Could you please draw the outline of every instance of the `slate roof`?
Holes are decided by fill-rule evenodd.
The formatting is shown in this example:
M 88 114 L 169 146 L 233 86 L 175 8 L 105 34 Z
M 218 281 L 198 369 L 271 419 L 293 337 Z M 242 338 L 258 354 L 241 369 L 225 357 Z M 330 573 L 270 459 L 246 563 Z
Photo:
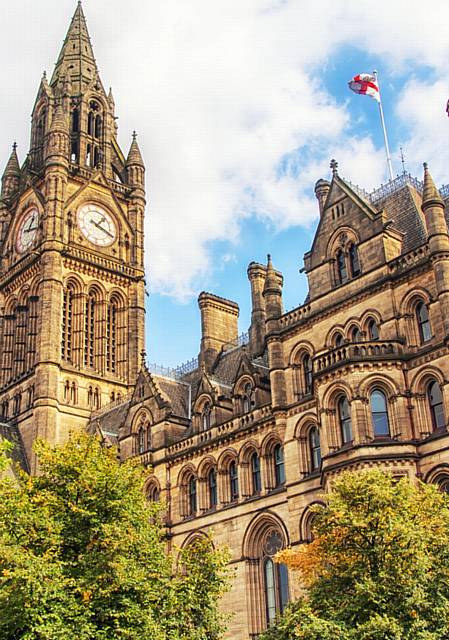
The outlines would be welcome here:
M 98 429 L 109 443 L 114 445 L 118 444 L 119 431 L 125 422 L 130 402 L 126 401 L 121 404 L 111 407 L 112 408 L 97 416 L 93 416 L 90 421 L 88 427 L 88 432 L 92 434 Z
M 423 244 L 426 242 L 426 236 L 425 221 L 421 209 L 422 196 L 416 189 L 410 185 L 406 185 L 383 199 L 375 203 L 378 210 L 385 209 L 388 220 L 393 222 L 393 228 L 404 234 L 403 245 L 403 253 L 406 253 Z
M 158 376 L 152 373 L 152 378 L 161 390 L 169 399 L 174 415 L 181 417 L 188 417 L 189 413 L 189 407 L 188 409 L 190 391 L 188 383 Z

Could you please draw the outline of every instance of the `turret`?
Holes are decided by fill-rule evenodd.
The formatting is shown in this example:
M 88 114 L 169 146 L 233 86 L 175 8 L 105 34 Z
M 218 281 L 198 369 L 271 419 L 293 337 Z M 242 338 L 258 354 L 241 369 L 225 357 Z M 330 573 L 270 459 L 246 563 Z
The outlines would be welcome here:
M 200 366 L 204 366 L 207 372 L 211 372 L 217 357 L 221 351 L 236 345 L 238 336 L 238 324 L 239 308 L 237 303 L 203 291 L 198 298 L 198 302 L 201 314 L 201 326 L 202 334 L 199 361 Z
M 139 187 L 144 189 L 145 179 L 145 167 L 137 140 L 137 135 L 135 131 L 133 133 L 133 137 L 126 162 L 126 171 L 129 185 L 133 187 Z
M 2 177 L 2 186 L 1 193 L 2 197 L 7 198 L 14 194 L 18 190 L 20 178 L 20 168 L 16 150 L 18 145 L 14 142 L 11 154 Z
M 268 253 L 267 259 L 266 275 L 263 292 L 263 296 L 265 301 L 266 318 L 267 322 L 278 318 L 283 314 L 282 291 L 283 279 L 282 274 L 274 270 L 271 259 L 271 257 Z
M 428 169 L 427 163 L 424 163 L 424 180 L 422 204 L 422 208 L 425 218 L 427 230 L 429 250 L 432 261 L 435 277 L 438 298 L 442 315 L 446 340 L 449 339 L 449 239 L 447 225 L 445 218 L 444 203 L 436 187 L 432 177 Z
M 251 315 L 251 324 L 249 330 L 249 348 L 252 356 L 257 356 L 263 354 L 265 343 L 265 325 L 266 321 L 265 304 L 263 293 L 267 272 L 267 268 L 263 265 L 254 262 L 250 262 L 247 272 L 251 287 L 252 310 Z
M 56 107 L 54 113 L 46 138 L 45 159 L 46 166 L 52 165 L 56 162 L 67 166 L 69 150 L 69 128 L 68 119 L 64 111 L 61 101 Z

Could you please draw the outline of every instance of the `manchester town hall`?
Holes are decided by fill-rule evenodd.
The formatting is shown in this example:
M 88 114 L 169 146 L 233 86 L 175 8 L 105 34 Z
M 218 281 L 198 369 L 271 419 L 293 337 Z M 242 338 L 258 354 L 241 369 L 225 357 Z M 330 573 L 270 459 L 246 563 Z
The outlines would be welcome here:
M 449 275 L 449 187 L 437 188 L 425 164 L 423 182 L 405 173 L 369 194 L 339 176 L 337 163 L 332 160 L 330 180 L 320 178 L 315 185 L 319 223 L 312 246 L 303 258 L 309 293 L 303 305 L 284 313 L 282 295 L 283 277 L 268 258 L 267 264 L 251 263 L 247 271 L 252 307 L 250 330 L 242 336 L 238 332 L 239 305 L 211 293 L 200 293 L 201 341 L 197 360 L 177 370 L 148 369 L 144 354 L 144 258 L 145 168 L 135 135 L 126 154 L 118 147 L 114 95 L 105 91 L 96 64 L 82 9 L 78 4 L 51 79 L 43 76 L 32 112 L 30 150 L 21 164 L 14 146 L 2 178 L 0 206 L 0 405 L 1 435 L 16 444 L 12 455 L 31 473 L 39 472 L 31 446 L 38 437 L 60 444 L 75 430 L 84 429 L 119 448 L 120 459 L 136 458 L 152 470 L 146 486 L 148 499 L 164 501 L 170 544 L 182 546 L 213 528 L 217 545 L 229 545 L 236 576 L 222 606 L 232 614 L 228 637 L 238 640 L 253 639 L 281 612 L 297 588 L 284 566 L 273 564 L 272 556 L 282 547 L 302 545 L 310 539 L 311 511 L 340 470 L 379 466 L 397 476 L 409 475 L 449 489 Z

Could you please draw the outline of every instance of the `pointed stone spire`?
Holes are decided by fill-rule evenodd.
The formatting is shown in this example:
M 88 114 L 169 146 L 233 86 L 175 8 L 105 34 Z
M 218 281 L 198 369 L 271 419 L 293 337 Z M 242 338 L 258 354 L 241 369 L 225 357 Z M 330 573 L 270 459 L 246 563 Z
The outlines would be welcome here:
M 98 77 L 98 72 L 85 18 L 80 1 L 75 11 L 55 67 L 50 84 L 54 87 L 64 80 L 65 76 L 69 74 L 74 93 L 80 94 L 86 86 Z
M 126 167 L 133 166 L 138 166 L 145 167 L 142 157 L 137 141 L 137 135 L 134 130 L 132 138 L 133 137 L 131 145 L 129 151 L 126 163 Z
M 7 198 L 16 192 L 19 186 L 21 172 L 16 149 L 18 145 L 14 142 L 11 154 L 2 177 L 2 182 L 1 195 Z
M 113 112 L 115 108 L 115 101 L 113 95 L 112 88 L 110 87 L 108 96 L 108 100 L 109 105 L 111 108 Z
M 49 131 L 49 133 L 59 131 L 68 132 L 68 122 L 67 117 L 64 111 L 62 103 L 59 103 L 56 107 Z
M 16 150 L 18 145 L 14 142 L 11 153 L 3 174 L 3 178 L 10 177 L 20 177 L 20 167 Z
M 275 271 L 272 264 L 271 255 L 268 253 L 267 260 L 266 277 L 263 292 L 263 296 L 265 301 L 266 315 L 267 320 L 278 318 L 283 313 L 282 300 L 282 287 L 283 279 L 281 274 Z
M 438 206 L 444 209 L 444 203 L 431 175 L 428 167 L 427 163 L 424 163 L 424 181 L 422 201 L 422 205 L 421 207 L 424 212 L 431 207 Z
M 279 282 L 272 264 L 271 254 L 267 254 L 267 265 L 266 276 L 264 286 L 264 295 L 269 292 L 272 291 L 276 293 L 281 291 L 281 287 L 279 286 Z

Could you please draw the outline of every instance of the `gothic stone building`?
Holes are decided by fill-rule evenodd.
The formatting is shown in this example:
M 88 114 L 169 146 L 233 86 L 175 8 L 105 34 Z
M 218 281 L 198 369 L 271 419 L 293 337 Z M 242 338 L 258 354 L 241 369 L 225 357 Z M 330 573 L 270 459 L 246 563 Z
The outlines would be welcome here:
M 73 429 L 86 429 L 118 447 L 121 459 L 136 458 L 151 469 L 146 489 L 149 500 L 164 500 L 170 544 L 181 546 L 212 528 L 217 545 L 229 545 L 236 577 L 223 605 L 232 615 L 228 636 L 237 640 L 256 638 L 298 589 L 283 566 L 274 565 L 271 558 L 281 546 L 302 544 L 310 538 L 311 505 L 319 501 L 339 470 L 379 466 L 393 473 L 449 486 L 448 418 L 449 414 L 449 189 L 438 191 L 426 166 L 423 183 L 405 174 L 368 195 L 341 178 L 333 161 L 331 181 L 320 179 L 315 186 L 320 218 L 313 244 L 304 261 L 310 291 L 304 304 L 286 314 L 282 306 L 282 276 L 271 264 L 252 263 L 247 267 L 253 308 L 247 341 L 238 338 L 238 304 L 206 292 L 199 296 L 202 335 L 198 361 L 187 370 L 149 372 L 141 353 L 144 345 L 144 294 L 143 239 L 145 198 L 143 162 L 135 137 L 126 159 L 117 143 L 113 94 L 103 91 L 82 11 L 78 5 L 50 82 L 43 77 L 33 111 L 30 152 L 21 167 L 14 148 L 2 179 L 1 215 L 0 334 L 1 379 L 0 383 L 1 435 L 16 442 L 15 455 L 32 474 L 38 471 L 31 444 L 38 437 L 62 443 Z

